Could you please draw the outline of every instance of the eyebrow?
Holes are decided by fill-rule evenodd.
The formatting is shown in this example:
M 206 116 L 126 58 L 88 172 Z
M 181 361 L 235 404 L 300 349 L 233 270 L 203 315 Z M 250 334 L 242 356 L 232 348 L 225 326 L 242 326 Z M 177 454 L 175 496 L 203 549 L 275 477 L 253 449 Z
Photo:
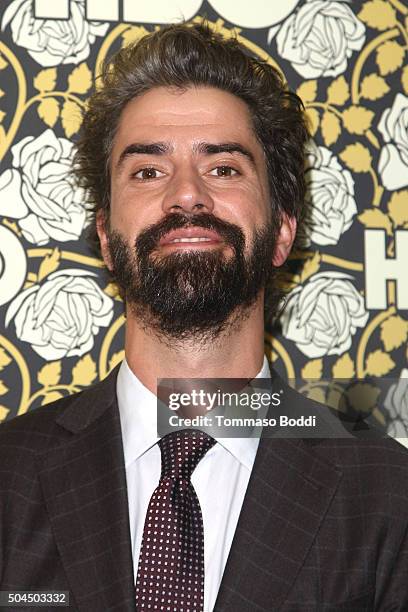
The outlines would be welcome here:
M 117 164 L 117 170 L 121 167 L 127 158 L 136 155 L 162 155 L 173 152 L 173 148 L 169 143 L 163 142 L 156 142 L 152 143 L 133 143 L 127 146 L 120 155 Z M 245 157 L 254 165 L 255 163 L 253 154 L 247 149 L 240 144 L 235 142 L 218 143 L 198 142 L 193 147 L 193 152 L 206 155 L 211 155 L 223 153 L 227 153 L 231 154 L 236 153 Z
M 237 153 L 248 158 L 254 165 L 254 157 L 252 153 L 247 149 L 240 144 L 235 142 L 229 142 L 216 144 L 204 142 L 199 142 L 194 147 L 194 151 L 197 151 L 198 153 L 210 155 L 214 154 L 225 153 Z
M 171 148 L 168 143 L 160 142 L 153 143 L 133 143 L 127 146 L 122 152 L 117 163 L 118 170 L 123 164 L 126 158 L 130 157 L 134 155 L 162 155 L 170 152 Z

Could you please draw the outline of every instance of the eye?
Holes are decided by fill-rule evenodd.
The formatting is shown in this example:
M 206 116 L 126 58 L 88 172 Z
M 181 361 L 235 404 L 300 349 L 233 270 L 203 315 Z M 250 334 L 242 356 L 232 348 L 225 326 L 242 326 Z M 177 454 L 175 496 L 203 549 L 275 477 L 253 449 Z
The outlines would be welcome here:
M 132 177 L 136 178 L 140 180 L 149 180 L 157 178 L 164 176 L 164 173 L 159 171 L 155 168 L 151 167 L 147 167 L 142 169 L 137 172 L 132 174 Z
M 229 166 L 224 165 L 222 166 L 218 166 L 212 170 L 210 171 L 210 175 L 214 176 L 223 177 L 230 177 L 239 174 L 239 172 L 235 169 Z

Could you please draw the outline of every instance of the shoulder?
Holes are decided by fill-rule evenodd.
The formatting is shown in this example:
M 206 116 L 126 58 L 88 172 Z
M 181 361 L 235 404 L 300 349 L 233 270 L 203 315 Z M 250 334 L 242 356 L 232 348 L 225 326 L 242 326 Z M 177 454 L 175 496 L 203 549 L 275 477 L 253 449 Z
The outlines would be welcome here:
M 0 459 L 6 455 L 25 454 L 31 455 L 46 452 L 51 448 L 59 445 L 71 437 L 73 433 L 86 429 L 88 425 L 100 416 L 116 396 L 116 384 L 117 368 L 105 379 L 78 393 L 60 399 L 44 406 L 40 407 L 0 424 Z
M 57 448 L 68 440 L 72 434 L 57 425 L 56 420 L 76 400 L 76 396 L 72 395 L 35 409 L 5 422 L 0 425 L 0 515 L 6 512 L 7 508 L 19 509 L 22 501 L 29 502 L 32 496 L 38 496 L 37 472 L 38 468 L 38 457 L 52 448 Z
M 0 425 L 0 479 L 1 489 L 7 488 L 7 483 L 12 484 L 14 478 L 29 478 L 29 474 L 33 473 L 36 468 L 36 457 L 61 444 L 70 438 L 72 434 L 57 424 L 58 417 L 63 414 L 65 410 L 74 404 L 85 392 L 81 392 L 61 399 L 18 416 Z
M 390 528 L 406 530 L 408 523 L 408 451 L 402 444 L 387 436 L 374 438 L 324 439 L 318 441 L 308 440 L 303 442 L 313 449 L 314 456 L 324 464 L 332 466 L 341 474 L 336 496 L 336 507 L 340 508 L 340 512 L 346 512 L 345 508 L 353 507 L 356 517 L 360 515 L 369 516 Z
M 400 470 L 408 477 L 408 449 L 392 438 L 378 431 L 374 432 L 370 428 L 368 437 L 359 437 L 332 439 L 321 439 L 317 441 L 309 440 L 305 441 L 322 459 L 327 460 L 339 467 L 346 470 L 364 470 L 367 474 L 371 472 L 375 473 L 379 470 L 386 471 L 395 470 L 397 474 Z
M 309 440 L 305 443 L 312 444 L 314 452 L 324 461 L 333 464 L 343 472 L 345 478 L 354 479 L 355 482 L 360 481 L 364 482 L 366 487 L 373 491 L 378 489 L 384 492 L 393 492 L 404 497 L 408 500 L 408 449 L 398 442 L 388 436 L 378 433 L 378 436 L 341 439 L 323 439 L 313 446 L 313 441 Z
M 364 496 L 366 500 L 371 499 L 374 505 L 381 506 L 384 510 L 391 504 L 400 508 L 399 516 L 404 511 L 408 514 L 408 449 L 368 422 L 347 420 L 342 414 L 307 398 L 284 384 L 286 400 L 284 408 L 295 415 L 310 414 L 318 415 L 316 421 L 319 425 L 315 431 L 298 432 L 294 437 L 302 439 L 288 441 L 293 453 L 299 453 L 299 463 L 313 461 L 316 469 L 331 468 L 341 475 L 339 489 L 341 495 L 352 498 Z
M 63 398 L 10 420 L 0 425 L 0 522 L 7 520 L 13 521 L 23 506 L 29 508 L 32 503 L 37 504 L 42 494 L 39 475 L 42 468 L 54 459 L 62 460 L 67 456 L 76 456 L 78 449 L 90 449 L 98 441 L 101 430 L 112 430 L 113 419 L 119 419 L 116 408 L 116 371 L 104 380 L 76 394 Z
M 43 457 L 63 453 L 68 450 L 77 440 L 84 446 L 91 443 L 93 433 L 99 431 L 97 425 L 104 416 L 114 414 L 107 408 L 116 406 L 116 379 L 117 369 L 104 380 L 76 394 L 62 398 L 45 406 L 37 408 L 0 425 L 0 501 L 10 505 L 12 498 L 17 506 L 24 500 L 38 496 L 38 470 L 43 461 Z M 0 516 L 4 509 L 0 502 Z
M 375 439 L 325 439 L 314 445 L 314 455 L 327 465 L 333 465 L 340 474 L 339 483 L 333 501 L 330 514 L 334 516 L 352 516 L 355 525 L 361 525 L 363 530 L 381 531 L 384 538 L 394 537 L 392 547 L 396 552 L 408 531 L 408 450 L 398 442 L 388 437 Z

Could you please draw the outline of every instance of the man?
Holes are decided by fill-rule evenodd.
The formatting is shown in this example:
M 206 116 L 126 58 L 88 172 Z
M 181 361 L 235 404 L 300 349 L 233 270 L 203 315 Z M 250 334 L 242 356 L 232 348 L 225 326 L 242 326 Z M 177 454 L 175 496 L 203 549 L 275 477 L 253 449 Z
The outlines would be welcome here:
M 83 612 L 113 610 L 229 611 L 408 610 L 407 451 L 391 439 L 371 438 L 248 439 L 232 438 L 217 441 L 203 435 L 159 439 L 156 428 L 156 381 L 161 378 L 268 378 L 271 374 L 263 352 L 265 287 L 289 255 L 302 213 L 304 191 L 303 154 L 307 133 L 299 98 L 288 92 L 276 70 L 247 56 L 236 41 L 223 41 L 205 26 L 178 25 L 165 28 L 120 51 L 104 69 L 101 86 L 90 99 L 76 158 L 76 171 L 95 208 L 95 224 L 104 261 L 118 283 L 126 305 L 125 362 L 104 381 L 74 397 L 65 398 L 1 426 L 1 590 L 49 589 L 70 592 L 70 609 Z M 176 444 L 178 456 L 169 457 L 173 467 L 190 446 L 202 444 L 204 449 L 187 476 L 167 477 L 163 467 Z M 290 402 L 310 411 L 312 404 L 285 388 Z M 276 308 L 280 296 L 271 293 Z M 345 431 L 334 423 L 331 431 Z

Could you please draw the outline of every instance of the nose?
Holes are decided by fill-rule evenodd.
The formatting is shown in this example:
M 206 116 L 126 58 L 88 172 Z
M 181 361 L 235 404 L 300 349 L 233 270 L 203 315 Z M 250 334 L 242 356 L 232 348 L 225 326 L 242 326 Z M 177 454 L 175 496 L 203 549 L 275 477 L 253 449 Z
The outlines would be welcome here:
M 173 177 L 163 201 L 163 212 L 167 213 L 176 212 L 192 213 L 203 212 L 212 212 L 214 207 L 214 203 L 203 180 L 193 168 L 178 171 Z

